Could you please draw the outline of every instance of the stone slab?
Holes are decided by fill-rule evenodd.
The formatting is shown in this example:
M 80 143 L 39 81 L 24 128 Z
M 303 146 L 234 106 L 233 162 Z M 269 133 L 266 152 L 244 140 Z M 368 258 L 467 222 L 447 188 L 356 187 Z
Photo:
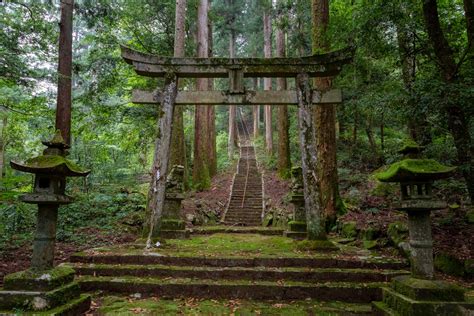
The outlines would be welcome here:
M 21 314 L 26 315 L 62 316 L 73 316 L 82 315 L 86 313 L 90 309 L 91 299 L 90 295 L 83 294 L 77 298 L 65 304 L 50 310 L 39 312 L 34 312 L 22 311 Z M 0 315 L 5 316 L 15 316 L 19 315 L 19 310 L 11 311 L 4 311 L 0 310 Z
M 469 303 L 464 301 L 458 302 L 428 301 L 419 301 L 412 299 L 389 288 L 383 288 L 383 301 L 388 307 L 401 315 L 420 316 L 432 315 L 447 316 L 461 316 L 472 315 L 474 312 L 474 303 Z
M 71 267 L 57 267 L 50 270 L 39 272 L 28 270 L 18 272 L 7 275 L 4 279 L 4 289 L 7 290 L 34 291 L 48 291 L 60 287 L 73 281 L 75 272 Z
M 452 284 L 443 281 L 435 280 L 425 280 L 413 278 L 409 276 L 400 276 L 393 279 L 392 287 L 397 292 L 415 300 L 422 301 L 444 301 L 446 302 L 453 301 L 457 302 L 464 301 L 464 289 Z
M 28 310 L 33 310 L 37 311 L 46 310 L 65 304 L 80 296 L 80 288 L 78 282 L 73 282 L 53 290 L 45 292 L 37 291 L 29 291 L 7 290 L 0 292 L 0 310 L 11 310 L 15 309 Z
M 285 231 L 284 234 L 284 236 L 290 238 L 298 240 L 303 240 L 307 238 L 307 233 L 305 232 L 299 232 L 289 231 Z

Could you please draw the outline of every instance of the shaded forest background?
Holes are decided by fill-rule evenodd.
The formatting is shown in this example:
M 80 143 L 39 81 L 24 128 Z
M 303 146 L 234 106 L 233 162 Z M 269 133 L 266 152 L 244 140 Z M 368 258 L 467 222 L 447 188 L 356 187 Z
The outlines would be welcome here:
M 439 194 L 448 200 L 451 210 L 444 225 L 455 232 L 461 225 L 453 215 L 463 218 L 471 208 L 467 184 L 474 185 L 462 177 L 472 168 L 472 154 L 474 82 L 473 49 L 464 7 L 470 0 L 437 0 L 441 25 L 456 63 L 456 80 L 447 83 L 425 27 L 421 1 L 398 1 L 332 0 L 330 4 L 330 23 L 328 35 L 332 50 L 352 45 L 358 48 L 353 64 L 346 66 L 333 85 L 344 91 L 344 103 L 337 108 L 337 147 L 339 184 L 348 218 L 366 220 L 378 214 L 386 214 L 397 195 L 396 187 L 378 184 L 372 176 L 374 171 L 399 159 L 398 149 L 411 137 L 425 147 L 425 155 L 446 164 L 458 166 L 457 177 L 439 183 Z M 100 0 L 77 0 L 75 9 L 73 43 L 73 103 L 71 159 L 93 171 L 87 180 L 71 180 L 69 190 L 78 198 L 76 203 L 60 209 L 58 241 L 73 243 L 114 240 L 116 233 L 135 232 L 141 226 L 152 157 L 157 113 L 157 107 L 130 104 L 132 88 L 154 89 L 163 82 L 137 76 L 120 57 L 120 43 L 141 51 L 166 56 L 173 56 L 175 0 L 134 0 L 122 1 Z M 0 164 L 1 171 L 0 251 L 22 247 L 31 241 L 35 220 L 35 207 L 16 202 L 19 194 L 31 190 L 32 177 L 15 172 L 8 166 L 11 159 L 23 160 L 39 154 L 43 147 L 40 142 L 53 134 L 56 96 L 56 76 L 59 9 L 58 1 L 2 1 L 0 5 Z M 223 0 L 212 0 L 209 16 L 212 32 L 212 55 L 218 57 L 229 57 L 229 36 L 235 36 L 235 57 L 264 57 L 263 11 L 269 11 L 272 19 L 273 47 L 276 47 L 276 29 L 283 29 L 287 34 L 287 56 L 293 57 L 311 54 L 311 0 L 279 1 L 271 7 L 263 1 Z M 218 106 L 215 110 L 217 165 L 219 175 L 210 186 L 212 190 L 220 190 L 222 175 L 230 173 L 236 160 L 228 157 L 228 107 Z M 273 119 L 273 155 L 265 151 L 264 122 L 259 122 L 260 136 L 255 139 L 260 158 L 273 181 L 280 181 L 276 175 L 279 124 L 275 109 Z M 196 56 L 197 0 L 187 0 L 185 56 Z M 448 109 L 453 102 L 462 110 L 471 143 L 455 144 Z M 194 106 L 184 108 L 184 127 L 187 166 L 193 168 L 194 124 Z M 288 107 L 291 162 L 296 166 L 300 160 L 296 108 Z M 200 196 L 193 189 L 202 188 L 188 175 L 189 197 Z M 183 89 L 194 89 L 194 80 L 181 82 Z M 459 145 L 471 155 L 460 162 Z M 270 205 L 275 208 L 286 208 L 283 198 Z M 225 89 L 225 81 L 215 80 L 215 89 Z M 242 113 L 251 118 L 252 108 L 242 108 Z M 256 86 L 263 90 L 263 78 Z M 289 89 L 295 86 L 289 79 Z

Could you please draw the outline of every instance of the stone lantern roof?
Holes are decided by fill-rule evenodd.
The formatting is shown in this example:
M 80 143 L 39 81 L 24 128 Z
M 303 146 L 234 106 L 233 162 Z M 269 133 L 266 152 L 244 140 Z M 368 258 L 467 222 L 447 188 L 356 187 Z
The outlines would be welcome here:
M 456 168 L 443 165 L 432 159 L 416 159 L 408 158 L 392 164 L 386 170 L 379 173 L 376 176 L 379 181 L 386 182 L 422 182 L 429 181 L 429 182 L 450 177 L 455 169 Z
M 79 166 L 70 160 L 64 157 L 65 151 L 69 147 L 58 132 L 51 141 L 43 141 L 42 143 L 49 148 L 44 150 L 43 155 L 29 159 L 23 163 L 11 161 L 11 168 L 28 173 L 39 174 L 48 174 L 58 176 L 83 177 L 88 175 L 91 172 Z

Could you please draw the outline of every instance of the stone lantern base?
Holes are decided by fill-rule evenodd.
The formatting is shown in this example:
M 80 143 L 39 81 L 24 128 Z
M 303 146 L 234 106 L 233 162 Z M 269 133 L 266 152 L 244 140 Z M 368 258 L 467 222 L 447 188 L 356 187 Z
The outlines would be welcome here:
M 161 229 L 158 236 L 167 239 L 185 239 L 189 238 L 189 231 L 186 230 L 185 223 L 183 220 L 176 218 L 163 218 L 162 221 L 161 225 Z
M 401 276 L 393 279 L 390 288 L 383 288 L 383 302 L 373 302 L 374 315 L 407 315 L 411 316 L 442 315 L 450 316 L 463 315 L 473 315 L 474 311 L 474 303 L 465 301 L 464 290 L 461 288 L 443 281 L 418 279 L 408 276 Z
M 288 224 L 288 230 L 284 232 L 284 236 L 287 237 L 300 240 L 306 239 L 307 235 L 307 225 L 305 221 L 298 221 L 294 220 L 296 221 L 290 221 Z
M 89 295 L 81 295 L 79 284 L 74 281 L 74 270 L 68 267 L 57 267 L 50 270 L 38 272 L 30 270 L 23 271 L 7 275 L 4 279 L 4 287 L 0 294 L 0 315 L 18 315 L 19 312 L 32 313 L 38 313 L 50 315 L 79 315 L 85 313 L 90 307 L 91 300 Z

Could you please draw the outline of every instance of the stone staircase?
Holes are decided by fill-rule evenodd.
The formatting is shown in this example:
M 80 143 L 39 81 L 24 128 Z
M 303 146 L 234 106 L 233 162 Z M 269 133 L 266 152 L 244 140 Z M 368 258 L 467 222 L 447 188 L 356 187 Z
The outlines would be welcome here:
M 227 209 L 222 222 L 231 225 L 254 226 L 260 226 L 262 219 L 263 202 L 262 195 L 262 182 L 261 175 L 258 169 L 256 160 L 254 146 L 241 146 L 240 151 L 240 156 L 236 172 L 233 183 L 231 195 Z
M 167 256 L 133 250 L 129 253 L 116 251 L 108 253 L 94 252 L 74 255 L 71 259 L 73 267 L 76 271 L 82 291 L 93 293 L 99 291 L 109 294 L 130 295 L 139 293 L 140 297 L 156 297 L 172 299 L 186 297 L 205 299 L 238 299 L 291 301 L 309 299 L 322 302 L 339 301 L 346 303 L 368 304 L 382 299 L 382 288 L 395 276 L 406 274 L 402 269 L 405 264 L 395 261 L 371 260 L 350 256 L 326 254 L 314 257 L 255 257 L 249 256 L 232 258 L 199 256 L 193 257 Z

